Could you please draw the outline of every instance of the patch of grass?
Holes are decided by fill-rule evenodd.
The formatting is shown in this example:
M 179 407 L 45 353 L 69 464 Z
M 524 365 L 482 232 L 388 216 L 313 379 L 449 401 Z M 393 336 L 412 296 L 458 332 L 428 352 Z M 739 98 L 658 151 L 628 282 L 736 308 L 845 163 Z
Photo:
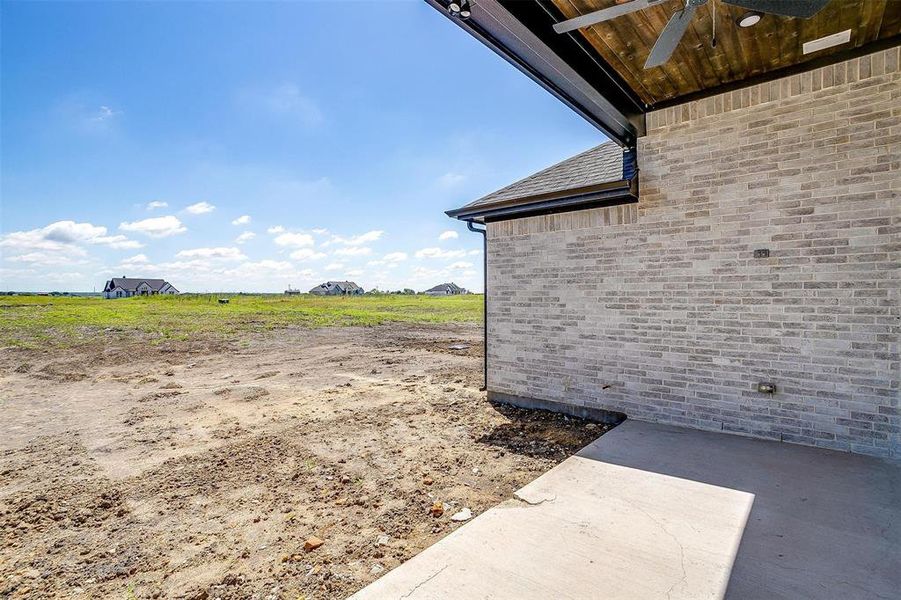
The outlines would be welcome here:
M 109 332 L 141 332 L 156 340 L 185 340 L 201 336 L 229 337 L 246 332 L 257 332 L 289 327 L 370 326 L 393 322 L 424 323 L 475 322 L 482 319 L 482 295 L 472 295 L 444 297 L 385 295 L 337 297 L 265 295 L 185 295 L 139 297 L 111 300 L 92 297 L 0 296 L 0 346 L 28 347 L 72 345 Z M 229 297 L 229 304 L 219 304 L 217 298 Z

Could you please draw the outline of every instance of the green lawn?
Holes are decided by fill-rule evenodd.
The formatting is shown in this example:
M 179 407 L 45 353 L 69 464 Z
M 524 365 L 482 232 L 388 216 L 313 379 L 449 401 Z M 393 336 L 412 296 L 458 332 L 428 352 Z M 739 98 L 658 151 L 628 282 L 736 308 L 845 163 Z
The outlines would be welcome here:
M 70 345 L 94 337 L 99 330 L 139 331 L 158 339 L 186 339 L 201 335 L 225 337 L 251 331 L 262 331 L 286 327 L 369 326 L 392 322 L 429 323 L 476 322 L 482 319 L 482 295 L 446 297 L 383 295 L 355 297 L 334 297 L 263 295 L 187 295 L 142 297 L 111 300 L 95 298 L 30 296 L 0 296 L 0 346 Z M 229 304 L 219 304 L 217 298 L 229 298 Z

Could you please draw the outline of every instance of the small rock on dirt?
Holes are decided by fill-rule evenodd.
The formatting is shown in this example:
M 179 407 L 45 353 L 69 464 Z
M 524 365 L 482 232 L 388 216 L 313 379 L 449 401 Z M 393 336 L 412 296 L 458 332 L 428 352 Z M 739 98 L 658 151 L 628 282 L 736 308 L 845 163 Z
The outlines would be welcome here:
M 451 516 L 451 520 L 461 522 L 466 521 L 472 518 L 472 511 L 468 508 L 464 508 Z
M 440 502 L 434 502 L 430 508 L 429 513 L 434 517 L 438 517 L 442 516 L 444 512 L 444 508 L 443 503 L 439 501 Z
M 316 549 L 323 545 L 324 541 L 319 538 L 315 536 L 310 536 L 304 543 L 304 550 L 308 552 Z

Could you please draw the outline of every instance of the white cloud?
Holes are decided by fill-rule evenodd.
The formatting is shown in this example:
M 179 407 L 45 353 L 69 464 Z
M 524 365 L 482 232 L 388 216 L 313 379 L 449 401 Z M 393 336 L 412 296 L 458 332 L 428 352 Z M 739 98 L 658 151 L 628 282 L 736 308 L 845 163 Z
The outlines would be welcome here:
M 114 108 L 108 98 L 100 97 L 95 94 L 79 92 L 67 96 L 57 103 L 53 111 L 60 120 L 60 124 L 69 127 L 82 134 L 101 134 L 114 132 L 118 121 L 123 111 Z
M 94 225 L 90 223 L 77 223 L 70 220 L 53 222 L 42 228 L 25 231 L 11 232 L 0 237 L 0 247 L 22 252 L 38 250 L 49 252 L 84 255 L 85 251 L 77 246 L 81 244 L 104 245 L 114 249 L 140 248 L 141 244 L 122 235 L 107 236 L 107 227 Z
M 240 234 L 235 240 L 236 243 L 241 244 L 253 239 L 257 236 L 253 231 L 245 231 Z
M 331 264 L 325 266 L 324 270 L 327 271 L 338 271 L 344 269 L 345 266 L 344 263 L 337 262 L 335 263 L 329 263 Z
M 303 278 L 309 278 L 314 275 L 312 271 L 308 270 L 296 271 L 291 263 L 286 261 L 279 261 L 268 259 L 258 261 L 254 262 L 250 261 L 242 263 L 233 268 L 222 271 L 223 274 L 229 277 L 240 278 L 256 278 L 260 276 L 267 277 L 275 276 L 284 277 L 290 277 L 295 276 Z
M 337 256 L 365 256 L 371 254 L 371 248 L 363 246 L 350 246 L 346 247 L 335 250 L 334 254 Z
M 148 257 L 144 254 L 137 254 L 137 255 L 127 258 L 121 261 L 119 266 L 124 268 L 133 267 L 143 267 L 149 263 Z
M 204 247 L 181 251 L 176 254 L 176 258 L 202 258 L 228 260 L 243 260 L 247 258 L 238 248 L 232 247 Z
M 122 222 L 119 226 L 120 230 L 139 232 L 154 238 L 161 238 L 186 232 L 187 230 L 178 218 L 172 215 L 168 216 L 151 218 L 133 222 Z
M 458 239 L 459 235 L 456 231 L 450 230 L 446 230 L 439 235 L 439 240 L 441 241 L 453 239 Z
M 404 261 L 408 259 L 407 253 L 403 252 L 392 252 L 384 255 L 383 260 L 387 262 L 400 262 Z
M 150 211 L 154 210 L 158 208 L 164 208 L 168 207 L 168 203 L 164 201 L 152 201 L 146 204 L 146 210 Z
M 454 187 L 466 180 L 466 175 L 454 172 L 447 172 L 438 178 L 438 185 L 445 189 Z
M 194 258 L 186 260 L 180 260 L 162 263 L 158 265 L 146 265 L 142 267 L 145 270 L 152 270 L 160 272 L 179 272 L 184 279 L 193 278 L 200 274 L 209 273 L 222 272 L 214 259 Z
M 110 119 L 116 116 L 121 114 L 121 111 L 117 111 L 105 105 L 101 105 L 95 112 L 91 117 L 94 121 L 102 122 Z
M 243 215 L 231 221 L 232 225 L 245 225 L 251 223 L 251 217 L 248 215 Z
M 360 235 L 347 238 L 342 236 L 334 236 L 327 242 L 322 245 L 327 245 L 335 243 L 351 246 L 356 246 L 363 245 L 367 243 L 379 240 L 385 232 L 381 230 L 373 230 Z
M 312 232 L 318 235 L 324 235 L 329 233 L 329 230 L 324 228 L 315 228 L 311 230 Z
M 285 232 L 285 228 L 282 226 L 278 225 L 276 226 L 272 226 L 267 229 L 267 233 L 272 234 L 276 234 Z
M 71 245 L 44 237 L 44 229 L 34 229 L 36 230 L 12 232 L 0 237 L 0 247 L 9 248 L 15 251 L 38 250 L 55 251 L 53 252 L 64 251 Z
M 66 283 L 85 278 L 83 274 L 78 272 L 49 272 L 47 273 L 42 273 L 42 278 L 59 283 Z
M 400 262 L 406 261 L 409 258 L 407 253 L 398 251 L 386 254 L 379 260 L 372 260 L 367 262 L 367 266 L 382 266 L 387 270 L 396 268 Z
M 206 214 L 214 211 L 216 207 L 208 202 L 202 201 L 191 205 L 185 208 L 187 212 L 195 215 Z
M 77 223 L 73 221 L 60 221 L 51 224 L 42 229 L 43 238 L 51 241 L 69 244 L 81 241 L 90 241 L 100 237 L 105 236 L 107 229 L 102 226 L 96 226 L 89 223 Z
M 303 233 L 282 233 L 274 239 L 275 243 L 280 246 L 295 247 L 299 247 L 314 246 L 314 240 L 311 235 Z
M 255 263 L 246 263 L 243 266 L 249 265 L 269 270 L 274 270 L 278 271 L 291 269 L 292 265 L 288 262 L 284 261 L 276 261 L 266 259 L 268 260 L 262 260 Z
M 304 261 L 315 260 L 319 260 L 326 257 L 325 253 L 318 252 L 309 248 L 302 248 L 291 253 L 290 256 L 292 259 Z
M 418 258 L 434 258 L 441 259 L 460 258 L 466 256 L 466 251 L 460 250 L 445 250 L 435 247 L 420 249 L 414 254 Z
M 292 83 L 285 83 L 269 89 L 248 90 L 241 94 L 239 100 L 248 107 L 264 111 L 272 115 L 293 120 L 307 127 L 313 127 L 320 124 L 323 120 L 323 115 L 316 103 L 310 98 L 302 93 L 299 87 Z
M 11 262 L 17 262 L 26 263 L 34 265 L 51 266 L 78 264 L 83 264 L 85 260 L 78 260 L 69 252 L 62 254 L 54 252 L 46 252 L 39 251 L 35 252 L 29 252 L 24 254 L 11 256 L 5 259 Z M 72 249 L 81 251 L 76 253 L 79 258 L 85 255 L 84 251 L 79 248 Z
M 459 261 L 461 262 L 456 262 L 449 265 L 448 268 L 452 270 L 464 270 L 472 268 L 474 264 L 463 261 Z
M 443 277 L 446 271 L 421 267 L 415 267 L 412 271 L 413 276 L 418 279 L 432 278 Z
M 142 243 L 129 239 L 123 235 L 115 235 L 111 236 L 104 236 L 96 238 L 89 243 L 95 244 L 102 244 L 114 249 L 135 249 L 143 247 Z
M 353 270 L 349 270 L 345 272 L 345 276 L 350 277 L 356 277 L 360 276 L 364 274 L 364 271 L 357 269 Z
M 0 236 L 0 248 L 9 248 L 15 251 L 22 252 L 26 250 L 49 250 L 53 251 L 64 250 L 67 245 L 45 238 L 43 229 L 33 229 L 29 231 L 14 231 Z
M 478 255 L 482 253 L 483 252 L 479 249 L 474 249 L 467 252 L 467 255 L 473 256 L 474 255 Z
M 129 239 L 123 235 L 106 235 L 106 227 L 92 225 L 88 223 L 75 223 L 71 221 L 62 221 L 50 225 L 45 228 L 45 238 L 66 243 L 84 242 L 91 244 L 106 245 L 115 249 L 131 249 L 143 247 L 140 243 Z

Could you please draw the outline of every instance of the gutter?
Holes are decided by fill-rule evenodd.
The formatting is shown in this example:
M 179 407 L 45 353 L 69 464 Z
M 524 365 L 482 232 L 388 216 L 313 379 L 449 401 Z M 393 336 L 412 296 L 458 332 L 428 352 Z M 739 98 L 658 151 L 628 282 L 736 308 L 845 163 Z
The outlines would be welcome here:
M 483 228 L 476 228 L 472 220 L 467 221 L 467 228 L 471 231 L 482 234 L 483 240 L 483 356 L 483 386 L 480 391 L 487 391 L 488 383 L 488 326 L 487 322 L 488 312 L 488 300 L 487 253 L 487 227 Z
M 445 212 L 450 217 L 467 221 L 476 220 L 480 222 L 513 219 L 539 215 L 634 203 L 638 201 L 638 179 L 637 174 L 630 179 L 625 179 L 589 187 L 555 193 L 516 199 L 485 205 L 467 206 Z

